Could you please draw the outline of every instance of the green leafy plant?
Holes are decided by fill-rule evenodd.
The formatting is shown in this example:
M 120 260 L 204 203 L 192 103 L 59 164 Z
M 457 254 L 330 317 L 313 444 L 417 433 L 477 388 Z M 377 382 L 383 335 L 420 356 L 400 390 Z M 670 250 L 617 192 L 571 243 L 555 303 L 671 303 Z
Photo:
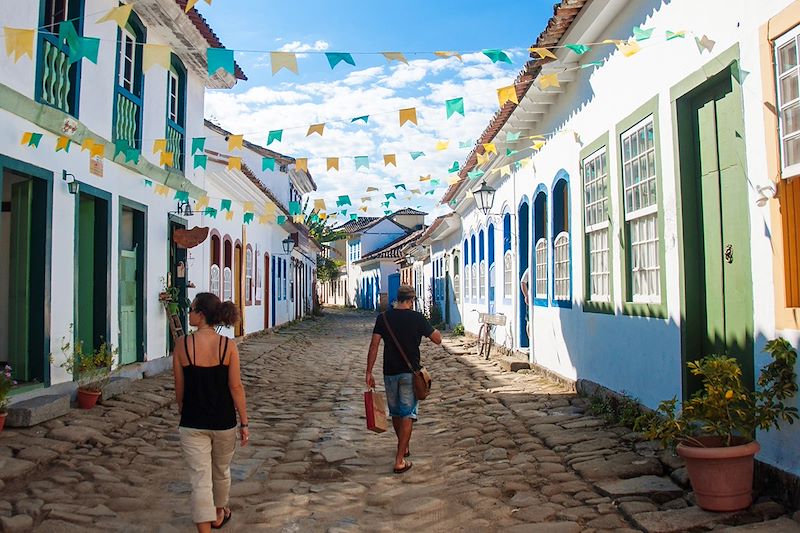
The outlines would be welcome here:
M 334 260 L 318 254 L 317 261 L 317 277 L 320 282 L 324 283 L 338 279 L 340 272 L 340 267 L 344 265 L 344 262 L 340 260 Z
M 5 414 L 9 399 L 8 397 L 11 390 L 17 383 L 12 376 L 12 367 L 6 364 L 4 368 L 0 373 L 0 412 Z
M 162 289 L 159 295 L 159 300 L 166 302 L 168 311 L 170 315 L 178 314 L 181 307 L 186 307 L 190 306 L 191 302 L 188 298 L 180 299 L 180 289 L 175 286 L 167 286 L 165 277 L 160 278 L 162 285 Z
M 637 419 L 644 415 L 644 411 L 638 399 L 629 395 L 623 391 L 621 396 L 609 395 L 603 395 L 593 396 L 589 398 L 588 409 L 590 413 L 601 418 L 608 424 L 618 424 L 624 426 L 634 428 Z
M 458 336 L 463 336 L 465 333 L 465 329 L 463 323 L 459 323 L 454 326 L 454 327 L 452 331 L 452 334 Z
M 765 350 L 774 360 L 764 367 L 759 375 L 757 391 L 750 391 L 741 381 L 742 371 L 735 359 L 724 355 L 711 355 L 687 364 L 691 373 L 701 378 L 703 387 L 683 403 L 681 412 L 677 414 L 678 402 L 677 397 L 661 402 L 656 412 L 639 417 L 636 425 L 649 439 L 659 439 L 667 446 L 682 442 L 694 446 L 704 446 L 698 438 L 708 436 L 717 437 L 723 446 L 730 446 L 754 439 L 755 429 L 768 430 L 774 427 L 780 429 L 780 422 L 792 424 L 798 417 L 798 408 L 786 405 L 786 401 L 793 397 L 798 389 L 795 368 L 797 353 L 785 339 L 779 338 L 766 343 Z
M 103 341 L 95 351 L 84 351 L 83 342 L 79 340 L 72 342 L 66 338 L 62 338 L 61 352 L 67 357 L 61 365 L 65 370 L 77 378 L 78 388 L 89 391 L 100 392 L 109 381 L 111 371 L 118 355 L 118 349 L 114 348 L 112 344 Z M 73 327 L 70 326 L 70 333 Z

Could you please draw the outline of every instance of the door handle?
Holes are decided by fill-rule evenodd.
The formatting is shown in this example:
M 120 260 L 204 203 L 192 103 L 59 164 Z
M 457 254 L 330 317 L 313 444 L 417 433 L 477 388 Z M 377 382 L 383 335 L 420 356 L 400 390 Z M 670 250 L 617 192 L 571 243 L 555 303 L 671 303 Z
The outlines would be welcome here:
M 725 260 L 728 264 L 732 264 L 733 262 L 733 245 L 729 244 L 725 246 L 724 251 L 724 256 Z

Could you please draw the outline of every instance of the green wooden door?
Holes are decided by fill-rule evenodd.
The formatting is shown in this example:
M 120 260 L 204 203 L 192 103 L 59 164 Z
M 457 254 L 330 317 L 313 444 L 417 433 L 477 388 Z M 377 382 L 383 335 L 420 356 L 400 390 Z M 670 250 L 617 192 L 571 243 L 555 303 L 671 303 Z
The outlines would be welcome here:
M 84 350 L 90 351 L 94 348 L 96 343 L 94 327 L 95 270 L 95 201 L 92 196 L 80 194 L 79 203 L 77 247 L 78 251 L 77 294 L 76 319 L 75 329 L 76 341 L 82 341 Z
M 11 206 L 10 241 L 11 245 L 9 283 L 9 336 L 8 359 L 13 371 L 14 378 L 21 382 L 30 381 L 32 376 L 29 358 L 30 346 L 29 340 L 30 322 L 30 299 L 31 281 L 30 277 L 31 255 L 31 237 L 33 186 L 32 179 L 11 185 Z
M 137 280 L 137 248 L 133 250 L 121 250 L 119 261 L 119 280 L 120 346 L 120 364 L 127 364 L 137 362 L 137 319 L 138 315 L 137 306 L 138 285 Z
M 697 232 L 695 237 L 698 249 L 694 252 L 687 250 L 687 256 L 695 255 L 696 274 L 700 277 L 697 285 L 703 289 L 697 301 L 703 307 L 702 312 L 687 313 L 687 319 L 699 320 L 702 324 L 698 328 L 699 353 L 686 354 L 690 361 L 708 354 L 726 354 L 737 358 L 742 369 L 744 383 L 753 387 L 753 303 L 747 187 L 741 89 L 735 79 L 728 73 L 717 79 L 691 99 L 691 112 L 695 140 L 694 161 L 696 189 L 683 192 L 696 195 L 697 220 L 686 220 L 690 213 L 684 212 L 683 224 Z

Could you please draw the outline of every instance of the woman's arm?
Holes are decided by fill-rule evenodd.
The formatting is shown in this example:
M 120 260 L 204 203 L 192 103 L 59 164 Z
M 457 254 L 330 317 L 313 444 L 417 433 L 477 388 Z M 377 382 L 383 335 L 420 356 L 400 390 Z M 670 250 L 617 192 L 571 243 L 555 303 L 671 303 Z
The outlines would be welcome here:
M 176 401 L 178 406 L 179 413 L 182 412 L 184 389 L 184 376 L 181 362 L 183 358 L 185 350 L 184 351 L 183 336 L 175 341 L 175 344 L 173 352 L 173 371 L 175 386 Z
M 246 445 L 249 438 L 248 416 L 247 416 L 245 392 L 241 380 L 240 361 L 238 349 L 235 342 L 229 342 L 230 353 L 229 368 L 229 387 L 234 403 L 235 408 L 239 415 L 242 446 Z

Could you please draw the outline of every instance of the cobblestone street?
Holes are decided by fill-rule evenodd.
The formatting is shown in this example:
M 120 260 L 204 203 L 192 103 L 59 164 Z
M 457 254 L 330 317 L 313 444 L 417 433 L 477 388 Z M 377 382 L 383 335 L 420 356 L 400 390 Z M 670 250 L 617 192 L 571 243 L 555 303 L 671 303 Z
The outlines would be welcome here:
M 735 523 L 736 516 L 706 513 L 692 506 L 683 489 L 671 481 L 655 448 L 637 447 L 628 428 L 606 428 L 601 420 L 584 414 L 585 401 L 559 385 L 533 373 L 505 372 L 495 361 L 483 361 L 451 344 L 450 353 L 425 341 L 422 357 L 434 376 L 434 393 L 422 405 L 411 444 L 414 468 L 401 476 L 391 473 L 395 442 L 393 433 L 376 435 L 365 431 L 363 412 L 363 376 L 373 314 L 329 310 L 323 319 L 303 322 L 271 334 L 249 339 L 240 345 L 251 426 L 251 444 L 235 452 L 231 504 L 234 514 L 227 531 L 526 531 L 569 532 L 607 530 L 677 531 Z M 135 382 L 127 393 L 89 411 L 71 410 L 69 415 L 33 428 L 0 432 L 0 519 L 6 531 L 193 531 L 189 513 L 189 481 L 179 449 L 171 374 Z M 762 531 L 800 530 L 777 503 L 762 502 L 747 516 L 773 520 Z

